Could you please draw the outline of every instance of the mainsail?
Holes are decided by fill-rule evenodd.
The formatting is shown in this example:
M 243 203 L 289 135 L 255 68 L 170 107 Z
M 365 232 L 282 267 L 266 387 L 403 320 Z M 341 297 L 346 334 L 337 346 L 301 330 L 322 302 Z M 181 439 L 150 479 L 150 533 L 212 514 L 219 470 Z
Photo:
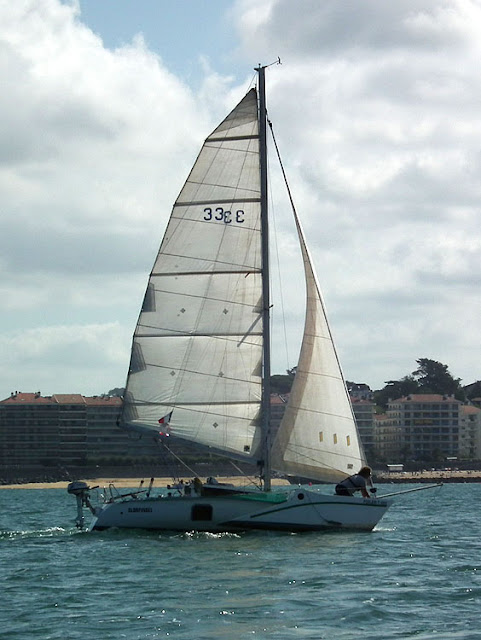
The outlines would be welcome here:
M 359 437 L 351 405 L 332 338 L 320 290 L 299 219 L 294 211 L 303 259 L 306 283 L 307 303 L 304 333 L 299 360 L 287 407 L 272 447 L 272 467 L 287 474 L 306 477 L 325 482 L 337 481 L 355 472 L 365 464 L 365 457 Z
M 122 423 L 128 428 L 144 432 L 167 431 L 162 421 L 169 414 L 169 434 L 240 457 L 254 458 L 260 445 L 260 422 L 263 334 L 262 327 L 262 280 L 258 106 L 256 89 L 252 89 L 238 105 L 205 141 L 192 170 L 176 201 L 151 275 L 134 335 L 131 361 L 126 390 Z

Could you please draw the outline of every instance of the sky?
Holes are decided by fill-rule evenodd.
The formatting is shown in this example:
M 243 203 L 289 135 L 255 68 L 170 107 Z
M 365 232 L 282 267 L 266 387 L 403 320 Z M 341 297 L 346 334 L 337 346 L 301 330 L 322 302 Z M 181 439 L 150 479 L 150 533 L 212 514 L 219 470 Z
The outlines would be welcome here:
M 298 212 L 304 225 L 345 377 L 377 389 L 416 370 L 419 357 L 441 361 L 465 385 L 481 378 L 481 74 L 481 4 L 480 0 L 398 1 L 365 0 L 151 0 L 0 0 L 0 239 L 0 399 L 14 391 L 95 395 L 125 384 L 132 337 L 148 277 L 174 201 L 205 138 L 243 96 L 253 80 L 255 65 L 283 61 L 267 70 L 268 106 Z M 282 302 L 274 303 L 274 319 L 285 317 L 273 334 L 273 373 L 295 366 L 303 322 L 302 273 L 294 236 L 284 205 L 276 205 L 275 264 L 279 255 Z

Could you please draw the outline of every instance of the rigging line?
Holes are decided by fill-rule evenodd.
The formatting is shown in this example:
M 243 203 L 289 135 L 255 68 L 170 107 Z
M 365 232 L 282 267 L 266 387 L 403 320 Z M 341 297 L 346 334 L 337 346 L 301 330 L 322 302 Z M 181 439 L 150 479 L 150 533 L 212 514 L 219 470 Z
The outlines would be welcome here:
M 285 354 L 287 362 L 287 370 L 290 370 L 290 361 L 287 334 L 286 319 L 281 273 L 280 265 L 279 246 L 276 222 L 275 207 L 273 200 L 272 189 L 269 192 L 270 203 L 271 219 L 273 223 L 275 244 L 277 277 L 278 280 L 281 317 L 281 321 L 283 329 Z M 271 172 L 269 158 L 268 159 L 269 184 L 271 184 Z
M 194 477 L 198 477 L 195 471 L 190 467 L 178 456 L 162 441 L 160 443 L 157 439 L 158 444 L 163 446 L 175 459 L 191 473 L 192 473 Z M 173 475 L 172 473 L 172 477 L 175 479 L 178 479 Z
M 287 176 L 284 168 L 275 136 L 272 123 L 269 118 L 267 120 L 271 133 L 272 138 L 275 148 L 278 159 L 280 164 L 281 170 L 284 180 L 288 194 L 292 210 L 296 218 L 297 216 L 296 210 L 295 206 L 287 179 Z
M 173 480 L 179 480 L 175 474 L 174 467 L 172 463 L 171 457 L 165 453 L 164 449 L 169 451 L 167 446 L 162 442 L 160 442 L 158 438 L 153 438 L 154 441 L 159 451 L 160 457 L 162 461 L 167 468 L 168 472 L 170 476 Z
M 241 468 L 236 465 L 232 459 L 229 459 L 230 464 L 245 478 L 255 485 L 258 489 L 262 489 L 262 485 L 258 482 L 256 478 L 253 478 L 245 473 Z

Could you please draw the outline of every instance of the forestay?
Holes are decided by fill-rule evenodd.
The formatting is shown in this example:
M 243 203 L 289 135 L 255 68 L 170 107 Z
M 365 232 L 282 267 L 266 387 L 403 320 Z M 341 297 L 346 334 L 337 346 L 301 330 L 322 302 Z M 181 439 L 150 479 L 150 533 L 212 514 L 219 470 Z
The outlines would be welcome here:
M 254 457 L 260 442 L 261 367 L 262 361 L 262 314 L 259 141 L 257 94 L 253 88 L 206 140 L 191 172 L 175 204 L 152 272 L 135 332 L 122 421 L 128 427 L 143 431 L 159 432 L 166 429 L 158 422 L 169 416 L 169 433 L 237 456 Z

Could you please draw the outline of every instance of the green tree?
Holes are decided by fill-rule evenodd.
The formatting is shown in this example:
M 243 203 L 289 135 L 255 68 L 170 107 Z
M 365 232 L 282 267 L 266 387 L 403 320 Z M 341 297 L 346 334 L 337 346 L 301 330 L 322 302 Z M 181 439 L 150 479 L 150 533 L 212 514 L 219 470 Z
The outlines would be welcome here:
M 123 397 L 125 390 L 125 388 L 113 388 L 115 389 L 111 389 L 107 394 L 108 396 L 113 397 Z
M 287 375 L 276 374 L 270 377 L 271 393 L 283 394 L 290 392 L 292 384 L 292 379 Z
M 481 381 L 476 381 L 476 382 L 468 385 L 464 387 L 464 391 L 467 399 L 472 400 L 472 399 L 481 397 Z
M 448 366 L 437 361 L 426 358 L 421 358 L 417 360 L 418 368 L 412 374 L 418 384 L 421 393 L 433 393 L 447 395 L 458 395 L 463 396 L 459 378 L 455 379 L 449 371 Z
M 454 378 L 449 371 L 448 366 L 434 360 L 426 358 L 421 358 L 416 360 L 418 368 L 409 375 L 405 376 L 399 380 L 386 381 L 386 386 L 382 389 L 374 392 L 375 403 L 382 407 L 386 408 L 389 401 L 412 394 L 421 393 L 428 394 L 455 395 L 459 400 L 464 400 L 464 393 L 460 384 L 461 380 Z
M 374 392 L 374 399 L 377 404 L 385 408 L 387 407 L 389 401 L 415 393 L 419 393 L 419 385 L 413 376 L 405 376 L 399 380 L 386 381 L 386 386 L 382 389 Z
M 297 367 L 287 370 L 285 375 L 279 374 L 275 374 L 270 377 L 271 392 L 280 394 L 289 393 L 291 389 L 294 379 L 296 372 Z

